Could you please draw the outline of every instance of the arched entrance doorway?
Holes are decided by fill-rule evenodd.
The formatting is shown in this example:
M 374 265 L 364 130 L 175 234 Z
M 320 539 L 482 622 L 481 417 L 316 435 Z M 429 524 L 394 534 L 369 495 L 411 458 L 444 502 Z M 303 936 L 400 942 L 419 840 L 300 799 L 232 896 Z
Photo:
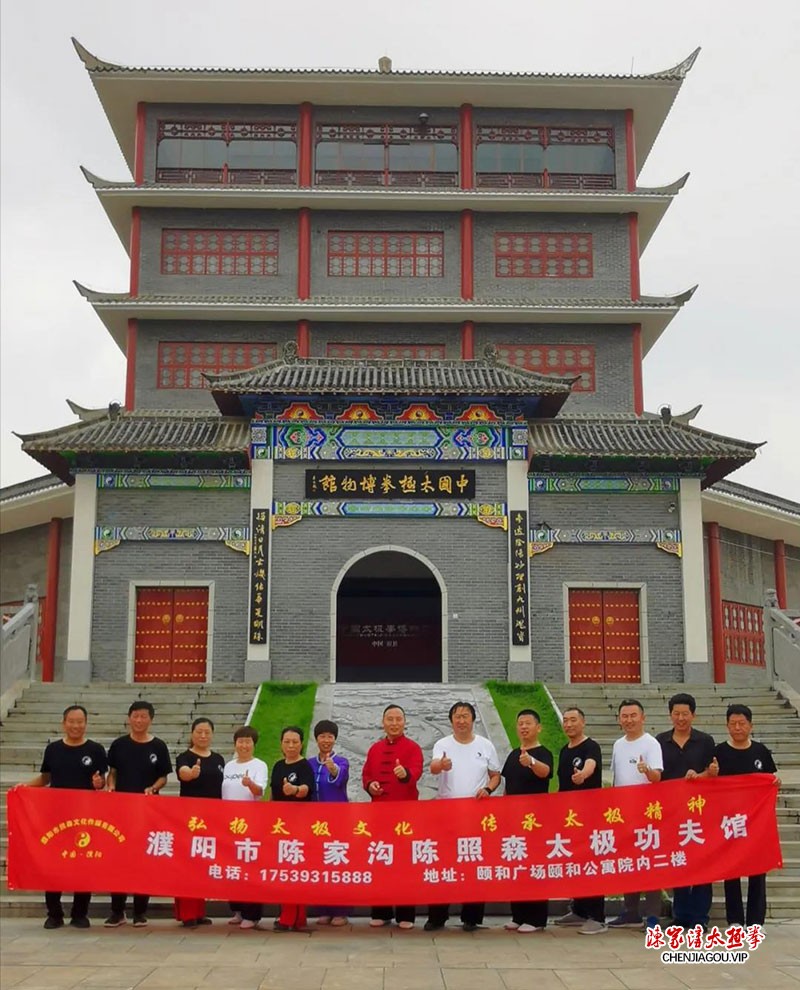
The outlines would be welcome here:
M 335 679 L 340 682 L 441 682 L 443 670 L 442 630 L 443 590 L 440 577 L 417 555 L 393 549 L 383 549 L 361 556 L 345 570 L 335 591 Z

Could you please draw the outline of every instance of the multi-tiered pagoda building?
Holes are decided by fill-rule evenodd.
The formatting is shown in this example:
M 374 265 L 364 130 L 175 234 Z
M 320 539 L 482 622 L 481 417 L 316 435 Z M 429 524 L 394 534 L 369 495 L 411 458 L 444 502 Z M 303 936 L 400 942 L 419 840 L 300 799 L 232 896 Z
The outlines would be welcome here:
M 405 680 L 710 681 L 717 651 L 707 607 L 721 608 L 720 589 L 707 591 L 701 492 L 755 456 L 756 444 L 704 432 L 683 416 L 645 412 L 641 362 L 693 292 L 653 298 L 640 290 L 639 258 L 686 177 L 664 188 L 640 188 L 636 179 L 696 55 L 667 71 L 631 76 L 396 71 L 384 58 L 378 71 L 143 69 L 105 63 L 75 44 L 133 174 L 132 183 L 86 176 L 131 256 L 129 291 L 111 294 L 77 286 L 127 357 L 125 407 L 82 409 L 73 425 L 23 438 L 23 448 L 74 491 L 63 673 L 65 680 Z

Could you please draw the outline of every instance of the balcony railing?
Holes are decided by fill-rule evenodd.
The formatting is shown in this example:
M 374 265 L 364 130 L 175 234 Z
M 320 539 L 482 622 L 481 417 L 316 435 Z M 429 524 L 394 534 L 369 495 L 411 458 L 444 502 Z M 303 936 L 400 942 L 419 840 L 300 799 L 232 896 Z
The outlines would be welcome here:
M 476 187 L 487 189 L 561 189 L 598 190 L 615 188 L 615 176 L 610 174 L 555 173 L 545 171 L 541 173 L 476 173 Z
M 315 185 L 319 186 L 343 188 L 356 187 L 428 188 L 445 189 L 459 189 L 459 178 L 457 173 L 439 172 L 420 172 L 408 171 L 398 172 L 358 170 L 320 170 L 315 173 Z
M 297 174 L 296 170 L 230 168 L 224 166 L 220 168 L 185 168 L 165 167 L 156 169 L 156 182 L 175 184 L 224 185 L 295 186 L 297 181 Z

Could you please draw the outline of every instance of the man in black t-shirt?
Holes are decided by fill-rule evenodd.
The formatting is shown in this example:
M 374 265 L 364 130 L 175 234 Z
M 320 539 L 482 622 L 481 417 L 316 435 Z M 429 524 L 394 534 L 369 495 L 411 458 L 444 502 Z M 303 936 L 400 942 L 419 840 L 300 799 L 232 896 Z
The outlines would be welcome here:
M 71 705 L 64 710 L 62 718 L 63 739 L 50 742 L 45 749 L 39 775 L 26 786 L 87 790 L 101 790 L 105 785 L 105 778 L 108 768 L 105 750 L 100 744 L 86 738 L 87 712 L 82 705 Z M 91 896 L 89 892 L 74 892 L 73 897 L 70 925 L 77 928 L 89 928 L 88 912 Z M 45 892 L 47 912 L 44 928 L 54 929 L 64 926 L 64 914 L 61 902 L 61 892 Z
M 128 708 L 129 733 L 114 740 L 109 749 L 109 767 L 108 790 L 156 796 L 165 785 L 168 776 L 173 770 L 166 743 L 150 734 L 150 727 L 155 714 L 154 706 L 146 701 L 136 701 Z M 127 897 L 126 893 L 112 893 L 111 898 L 111 913 L 104 923 L 106 927 L 117 927 L 126 923 L 125 909 Z M 149 895 L 135 894 L 133 900 L 133 927 L 142 927 L 147 925 L 146 911 L 149 904 Z
M 670 698 L 668 705 L 669 713 L 673 728 L 657 735 L 663 757 L 663 770 L 661 780 L 692 779 L 718 776 L 719 769 L 715 756 L 715 742 L 713 737 L 694 728 L 696 702 L 694 697 L 687 693 L 678 693 Z M 700 924 L 704 929 L 708 926 L 713 893 L 711 883 L 673 888 L 673 919 L 675 923 L 688 929 Z
M 585 714 L 580 708 L 570 707 L 563 712 L 562 724 L 569 743 L 560 750 L 557 773 L 560 792 L 593 790 L 602 787 L 602 753 L 599 744 L 585 734 Z M 604 896 L 573 898 L 571 910 L 565 915 L 556 920 L 556 925 L 580 927 L 580 933 L 591 935 L 607 931 L 605 924 Z
M 752 711 L 747 705 L 733 704 L 727 707 L 726 717 L 729 740 L 716 746 L 715 755 L 720 777 L 756 773 L 770 773 L 775 775 L 776 784 L 780 786 L 773 757 L 770 750 L 763 744 L 752 740 Z M 766 873 L 748 877 L 748 889 L 746 911 L 743 904 L 741 884 L 741 878 L 731 878 L 724 881 L 726 916 L 729 925 L 763 925 L 766 917 Z M 741 785 L 746 788 L 747 784 L 744 780 Z
M 539 714 L 534 709 L 523 709 L 517 716 L 516 728 L 520 745 L 508 755 L 500 775 L 505 779 L 505 795 L 547 794 L 553 770 L 553 758 L 551 752 L 539 743 L 541 724 Z M 508 930 L 517 931 L 524 934 L 542 930 L 546 927 L 548 914 L 548 900 L 540 901 L 521 901 L 511 902 L 511 920 L 504 926 Z

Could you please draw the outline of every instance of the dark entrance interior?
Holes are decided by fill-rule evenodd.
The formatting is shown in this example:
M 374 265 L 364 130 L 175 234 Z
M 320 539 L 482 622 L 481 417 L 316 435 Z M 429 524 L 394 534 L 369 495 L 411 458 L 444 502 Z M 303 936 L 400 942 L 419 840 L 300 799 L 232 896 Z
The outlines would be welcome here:
M 416 682 L 442 682 L 441 590 L 431 571 L 415 557 L 394 551 L 381 551 L 361 559 L 353 565 L 339 586 L 337 601 L 336 677 L 339 682 Z

